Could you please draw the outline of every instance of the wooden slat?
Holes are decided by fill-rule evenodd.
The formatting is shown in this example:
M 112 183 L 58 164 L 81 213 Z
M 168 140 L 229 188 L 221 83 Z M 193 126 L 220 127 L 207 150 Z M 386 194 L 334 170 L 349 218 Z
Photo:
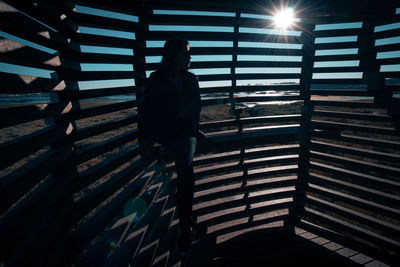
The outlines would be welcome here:
M 362 69 L 358 67 L 326 67 L 320 68 L 314 67 L 314 71 L 313 69 L 314 74 L 319 73 L 328 73 L 345 72 L 349 72 L 347 73 L 356 72 L 362 72 Z
M 82 119 L 86 118 L 105 114 L 135 107 L 137 104 L 137 100 L 132 100 L 134 101 L 128 101 L 110 104 L 78 110 L 74 110 L 68 113 L 63 114 L 56 118 L 56 121 L 59 122 L 70 121 Z
M 106 205 L 99 210 L 89 219 L 78 228 L 74 234 L 79 236 L 81 246 L 91 242 L 95 235 L 100 233 L 108 225 L 112 222 L 111 218 L 113 218 L 120 210 L 123 205 L 133 196 L 137 195 L 142 190 L 144 185 L 148 182 L 148 177 L 144 177 L 146 178 L 137 179 L 126 187 L 124 190 L 115 197 Z M 135 170 L 133 174 L 138 173 Z
M 379 164 L 376 163 L 363 161 L 345 157 L 333 155 L 325 153 L 315 151 L 311 151 L 311 156 L 314 157 L 325 160 L 331 161 L 342 164 L 352 166 L 356 166 L 362 169 L 371 171 L 373 170 L 379 172 L 385 173 L 391 175 L 398 176 L 400 172 L 400 168 Z
M 292 114 L 290 115 L 279 115 L 267 116 L 257 117 L 243 118 L 239 120 L 234 119 L 228 120 L 211 122 L 201 123 L 201 128 L 204 129 L 217 128 L 231 126 L 237 126 L 240 124 L 244 125 L 248 124 L 265 123 L 277 122 L 292 121 L 297 121 L 301 118 L 299 114 Z
M 75 160 L 76 164 L 79 164 L 105 153 L 117 147 L 127 143 L 134 140 L 138 137 L 138 133 L 137 129 L 130 131 L 123 134 L 97 144 L 88 146 L 83 149 L 78 151 L 76 156 L 74 160 Z
M 338 141 L 339 140 L 346 142 L 351 142 L 365 145 L 369 145 L 387 148 L 396 149 L 400 149 L 400 142 L 387 140 L 382 140 L 374 138 L 361 137 L 357 136 L 347 135 L 342 134 L 342 135 L 336 137 Z
M 349 232 L 355 235 L 359 235 L 364 238 L 376 244 L 380 244 L 381 246 L 388 247 L 392 249 L 398 250 L 400 246 L 400 243 L 391 239 L 375 233 L 373 232 L 352 224 L 322 213 L 306 207 L 306 214 L 310 216 L 332 225 L 333 227 L 337 227 Z
M 79 174 L 77 190 L 80 190 L 102 177 L 111 171 L 119 167 L 140 154 L 140 149 L 139 145 L 135 145 L 135 146 L 127 148 L 127 149 L 115 155 L 110 156 L 105 160 L 98 164 L 93 166 L 83 172 Z
M 141 171 L 142 171 L 145 165 L 141 160 L 137 160 L 129 166 L 124 169 L 102 184 L 95 189 L 86 194 L 83 198 L 79 199 L 76 203 L 76 212 L 74 216 L 75 221 L 79 219 L 101 203 L 117 191 L 123 186 L 131 180 Z
M 135 32 L 137 27 L 137 22 L 130 21 L 124 20 L 120 20 L 116 18 L 111 17 L 103 18 L 99 18 L 99 16 L 74 12 L 73 11 L 71 18 L 74 22 L 80 26 L 91 27 L 121 31 L 130 32 Z
M 332 117 L 348 119 L 362 120 L 373 121 L 386 122 L 390 122 L 394 120 L 390 117 L 390 116 L 382 114 L 372 114 L 360 113 L 336 111 L 315 110 L 313 113 L 313 116 L 326 117 Z
M 315 49 L 317 50 L 334 49 L 345 49 L 354 48 L 358 48 L 358 44 L 355 42 L 344 42 L 342 43 L 316 43 L 315 45 Z
M 349 29 L 340 29 L 322 30 L 314 30 L 314 32 L 316 36 L 316 38 L 324 37 L 328 37 L 347 36 L 351 36 L 358 35 L 361 30 L 361 28 L 355 28 Z
M 59 141 L 66 136 L 67 126 L 57 126 L 55 127 L 50 127 L 12 140 L 4 143 L 0 144 L 0 158 L 3 158 L 0 162 L 0 168 L 6 167 L 18 161 L 44 147 L 52 144 Z
M 78 141 L 84 139 L 110 131 L 132 124 L 137 122 L 137 117 L 135 116 L 131 116 L 129 117 L 128 117 L 111 121 L 86 127 L 77 131 L 75 131 L 73 136 L 70 137 L 75 141 Z
M 374 38 L 376 39 L 380 39 L 394 37 L 400 36 L 400 29 L 399 28 L 395 29 L 389 30 L 377 32 L 374 33 Z
M 368 196 L 375 201 L 379 201 L 386 205 L 390 207 L 391 203 L 399 203 L 400 197 L 387 193 L 381 191 L 358 185 L 332 178 L 322 175 L 311 172 L 310 174 L 311 182 L 321 186 L 332 185 L 332 186 L 347 190 L 353 193 L 357 193 L 363 198 Z
M 397 135 L 397 133 L 395 129 L 394 128 L 384 127 L 370 126 L 366 126 L 355 124 L 346 123 L 332 122 L 316 120 L 312 120 L 312 124 L 314 128 L 318 129 L 335 130 L 348 130 L 359 131 L 391 135 Z
M 57 115 L 63 112 L 67 104 L 65 103 L 50 103 L 46 105 L 44 109 L 36 105 L 32 106 L 14 107 L 8 108 L 4 108 L 0 109 L 0 116 L 4 119 L 0 123 L 0 128 L 2 128 L 18 124 L 32 121 L 50 117 Z
M 328 151 L 332 151 L 351 154 L 354 155 L 365 157 L 369 157 L 376 160 L 396 162 L 396 163 L 400 162 L 400 155 L 399 155 L 392 153 L 387 153 L 376 151 L 358 148 L 354 148 L 352 147 L 329 143 L 320 141 L 311 141 L 311 149 L 313 149 L 325 152 Z
M 360 172 L 350 170 L 342 168 L 321 163 L 313 161 L 310 162 L 312 169 L 318 170 L 324 172 L 332 173 L 336 175 L 336 177 L 345 177 L 354 181 L 358 181 L 359 184 L 367 183 L 383 189 L 384 190 L 390 189 L 395 190 L 400 190 L 400 182 L 379 177 L 362 173 Z
M 0 194 L 2 195 L 2 199 L 0 207 L 0 214 L 2 214 L 14 203 L 23 196 L 41 180 L 51 173 L 55 169 L 73 154 L 71 147 L 65 148 L 46 152 L 42 155 L 34 159 L 6 176 L 1 178 L 0 189 Z
M 97 46 L 98 46 L 114 48 L 135 49 L 137 46 L 137 41 L 133 39 L 130 39 L 119 37 L 100 35 L 95 34 L 77 33 L 75 37 L 76 42 L 80 42 L 78 43 L 82 45 Z
M 0 78 L 2 82 L 0 84 L 0 93 L 5 94 L 29 93 L 40 92 L 50 92 L 48 91 L 63 89 L 63 85 L 61 81 L 56 79 L 38 78 L 38 77 L 22 75 L 4 73 L 0 72 Z
M 312 84 L 362 84 L 363 80 L 361 78 L 359 79 L 346 79 L 337 78 L 333 79 L 313 79 Z
M 302 100 L 302 97 L 300 96 L 293 95 L 291 96 L 267 96 L 243 97 L 235 97 L 234 99 L 236 103 L 256 102 L 260 102 L 277 101 L 296 101 Z
M 376 46 L 376 51 L 379 52 L 387 52 L 396 51 L 400 50 L 400 44 L 396 43 L 395 44 L 391 44 L 383 45 Z
M 344 89 L 346 90 L 337 89 L 339 90 L 324 89 L 318 90 L 320 89 L 312 89 L 311 91 L 310 89 L 311 95 L 331 96 L 366 96 L 373 97 L 373 96 L 372 92 L 361 90 L 350 90 Z
M 332 101 L 326 100 L 328 101 L 320 100 L 312 100 L 311 103 L 315 106 L 328 106 L 339 107 L 364 108 L 368 109 L 373 108 L 377 109 L 382 108 L 373 103 L 363 102 L 359 102 L 339 101 Z
M 348 55 L 315 55 L 316 62 L 323 61 L 335 61 L 354 60 L 358 60 L 360 59 L 360 55 L 356 54 L 352 54 Z
M 200 26 L 229 26 L 233 27 L 236 21 L 236 17 L 231 17 L 209 16 L 203 16 L 199 15 L 195 16 L 188 15 L 183 15 L 175 16 L 177 15 L 150 14 L 147 18 L 149 24 L 160 25 L 177 25 Z
M 237 50 L 237 54 L 240 55 L 265 55 L 286 56 L 303 56 L 303 51 L 300 49 L 294 49 L 280 48 L 282 49 L 276 48 L 260 48 L 242 47 L 238 47 Z
M 215 174 L 227 172 L 231 172 L 250 168 L 261 167 L 266 165 L 275 164 L 279 164 L 277 163 L 283 164 L 296 162 L 298 158 L 298 155 L 286 155 L 284 156 L 268 157 L 260 159 L 256 161 L 246 160 L 241 164 L 238 162 L 229 163 L 214 165 L 209 167 L 205 167 L 198 169 L 196 169 L 195 174 L 196 177 L 203 177 Z
M 58 92 L 57 93 L 60 100 L 60 102 L 71 101 L 86 99 L 101 97 L 118 95 L 131 94 L 136 92 L 136 88 L 134 86 L 130 86 L 128 87 L 120 87 L 101 89 L 76 90 L 65 90 Z
M 343 216 L 348 217 L 358 222 L 363 223 L 369 226 L 379 230 L 384 231 L 386 236 L 391 234 L 395 235 L 400 232 L 400 227 L 390 223 L 383 221 L 362 213 L 355 211 L 327 201 L 311 196 L 307 196 L 307 201 L 316 206 L 321 207 L 335 213 L 337 213 Z
M 368 200 L 335 190 L 325 188 L 324 186 L 321 186 L 310 183 L 309 186 L 309 191 L 319 194 L 325 195 L 334 199 L 338 199 L 340 201 L 346 202 L 358 207 L 366 209 L 372 211 L 379 211 L 379 213 L 390 217 L 398 217 L 400 214 L 400 210 L 387 205 L 380 204 L 375 201 Z

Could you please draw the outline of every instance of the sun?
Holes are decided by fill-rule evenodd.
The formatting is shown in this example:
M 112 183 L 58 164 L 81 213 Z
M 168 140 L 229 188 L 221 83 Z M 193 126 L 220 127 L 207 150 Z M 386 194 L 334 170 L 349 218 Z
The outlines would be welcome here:
M 274 17 L 274 21 L 277 28 L 286 29 L 290 27 L 293 24 L 294 20 L 294 12 L 293 8 L 289 8 L 291 7 L 287 8 L 278 12 Z

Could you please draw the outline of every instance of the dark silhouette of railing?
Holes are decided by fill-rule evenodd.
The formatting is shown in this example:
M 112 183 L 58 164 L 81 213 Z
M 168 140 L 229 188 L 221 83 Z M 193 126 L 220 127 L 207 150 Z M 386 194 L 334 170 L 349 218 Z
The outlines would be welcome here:
M 0 146 L 0 222 L 1 266 L 128 266 L 208 266 L 310 265 L 317 266 L 398 264 L 400 252 L 400 223 L 399 52 L 399 4 L 395 1 L 292 1 L 299 19 L 288 32 L 274 32 L 272 17 L 277 8 L 288 4 L 273 1 L 262 3 L 255 1 L 113 1 L 103 5 L 91 0 L 16 0 L 0 2 L 1 21 Z M 153 158 L 142 158 L 138 141 L 136 109 L 149 73 L 157 68 L 163 42 L 171 37 L 188 39 L 191 43 L 192 69 L 198 76 L 201 87 L 203 111 L 201 127 L 208 137 L 199 143 L 194 162 L 196 182 L 194 204 L 195 232 L 191 250 L 186 257 L 179 256 L 175 247 L 178 232 L 175 202 L 175 176 L 172 164 L 164 165 Z M 245 103 L 271 104 L 277 102 L 282 106 L 252 106 Z M 181 31 L 173 26 L 188 26 Z M 158 25 L 171 27 L 162 30 Z

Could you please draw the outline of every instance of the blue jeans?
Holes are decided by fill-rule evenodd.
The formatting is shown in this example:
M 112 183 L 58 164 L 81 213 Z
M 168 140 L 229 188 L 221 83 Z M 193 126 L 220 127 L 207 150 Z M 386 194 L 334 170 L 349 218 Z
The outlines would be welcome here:
M 177 203 L 179 222 L 181 228 L 186 228 L 190 226 L 192 217 L 192 210 L 194 190 L 194 173 L 192 164 L 196 146 L 196 137 L 181 137 L 179 138 L 170 139 L 162 143 L 162 156 L 165 161 L 169 162 L 174 161 L 177 175 Z

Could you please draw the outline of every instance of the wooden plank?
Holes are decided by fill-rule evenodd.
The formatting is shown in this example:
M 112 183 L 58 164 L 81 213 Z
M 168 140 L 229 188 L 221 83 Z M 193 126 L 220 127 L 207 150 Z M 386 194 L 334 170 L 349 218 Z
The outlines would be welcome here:
M 32 42 L 40 45 L 57 51 L 64 50 L 66 51 L 73 50 L 77 51 L 77 48 L 74 48 L 74 46 L 67 45 L 67 42 L 61 41 L 62 37 L 58 40 L 54 38 L 53 39 L 47 38 L 39 34 L 35 34 L 42 31 L 39 29 L 35 29 L 34 27 L 40 27 L 42 28 L 45 27 L 35 21 L 25 22 L 21 18 L 13 19 L 14 14 L 12 14 L 11 17 L 3 16 L 0 19 L 0 29 L 5 32 L 12 35 Z M 46 31 L 50 30 L 47 28 L 41 29 Z M 13 24 L 7 23 L 9 21 L 13 21 Z
M 171 33 L 175 38 L 180 38 L 193 41 L 201 40 L 218 41 L 231 41 L 233 37 L 233 33 L 229 32 L 204 32 L 182 31 L 173 31 L 175 32 L 167 31 L 151 31 L 146 35 L 146 39 L 149 41 L 154 40 L 167 40 L 171 37 Z
M 46 118 L 54 116 L 62 113 L 68 104 L 65 103 L 50 103 L 46 105 L 44 109 L 43 109 L 36 105 L 30 106 L 14 107 L 8 108 L 4 108 L 0 109 L 0 116 L 4 119 L 0 123 L 0 128 L 8 127 L 14 125 L 32 121 Z
M 94 237 L 102 231 L 112 222 L 111 218 L 113 218 L 120 210 L 126 202 L 133 196 L 138 195 L 141 190 L 148 180 L 149 177 L 144 177 L 146 178 L 137 179 L 126 187 L 123 191 L 116 196 L 108 203 L 94 214 L 91 218 L 81 225 L 75 230 L 74 235 L 78 235 L 80 239 L 80 243 L 79 245 L 83 246 L 91 242 Z M 136 174 L 139 171 L 135 171 Z M 103 255 L 97 255 L 99 257 Z
M 139 145 L 134 145 L 136 146 L 130 147 L 119 153 L 111 156 L 107 158 L 107 159 L 96 165 L 95 165 L 80 173 L 78 177 L 77 187 L 77 191 L 82 189 L 108 173 L 113 170 L 121 166 L 130 160 L 134 158 L 140 154 L 140 149 Z
M 359 131 L 391 135 L 397 135 L 397 133 L 396 129 L 387 127 L 367 126 L 366 126 L 355 124 L 346 123 L 332 122 L 316 120 L 312 120 L 312 126 L 317 129 L 334 130 L 346 130 Z
M 320 89 L 322 90 L 316 89 L 310 89 L 311 95 L 331 96 L 365 96 L 374 97 L 372 92 L 368 91 L 360 90 L 350 90 L 344 89 L 346 90 L 340 89 L 336 90 L 326 89 Z
M 317 219 L 321 220 L 321 221 L 331 225 L 336 228 L 342 229 L 353 235 L 358 235 L 374 243 L 382 246 L 388 248 L 398 251 L 400 245 L 399 242 L 393 240 L 363 228 L 341 220 L 314 210 L 306 207 L 306 214 Z
M 0 84 L 0 93 L 5 94 L 29 93 L 42 92 L 47 92 L 55 90 L 59 90 L 64 89 L 65 85 L 62 81 L 55 79 L 40 78 L 32 76 L 21 75 L 4 73 L 0 72 L 0 78 L 2 82 Z
M 300 86 L 299 84 L 295 84 L 293 85 L 259 85 L 241 86 L 237 85 L 236 88 L 233 88 L 233 92 L 245 92 L 264 91 L 272 90 L 277 91 L 298 91 L 300 90 Z
M 238 103 L 255 102 L 259 102 L 278 101 L 296 101 L 302 100 L 301 96 L 291 95 L 293 96 L 265 96 L 245 97 L 235 97 L 235 102 Z
M 81 45 L 96 46 L 98 46 L 114 48 L 133 49 L 134 50 L 137 46 L 137 41 L 134 39 L 130 39 L 119 37 L 101 35 L 93 34 L 81 33 L 77 33 L 74 39 L 77 42 Z
M 75 164 L 80 164 L 100 155 L 105 153 L 117 147 L 127 143 L 134 140 L 138 137 L 138 133 L 137 129 L 130 131 L 123 134 L 99 143 L 85 147 L 85 148 L 77 151 L 77 154 L 74 160 Z
M 333 79 L 316 79 L 314 78 L 312 82 L 312 84 L 340 84 L 338 85 L 345 84 L 362 84 L 363 82 L 362 78 L 358 79 L 343 79 L 339 78 Z
M 56 118 L 55 119 L 56 122 L 59 123 L 77 120 L 86 118 L 105 114 L 131 108 L 136 107 L 137 103 L 136 99 L 131 101 L 128 101 L 110 104 L 94 107 L 83 109 L 78 110 L 74 110 L 68 113 L 62 114 Z
M 133 163 L 105 182 L 99 186 L 87 193 L 83 198 L 79 199 L 76 203 L 76 209 L 75 213 L 73 217 L 75 222 L 81 218 L 104 201 L 111 196 L 122 187 L 130 181 L 133 180 L 136 175 L 146 167 L 146 166 L 142 160 L 138 160 Z
M 315 45 L 315 49 L 318 50 L 338 49 L 345 49 L 358 48 L 358 44 L 355 42 L 345 42 L 341 43 L 316 43 Z
M 376 48 L 375 48 L 377 52 L 389 52 L 396 51 L 400 50 L 400 44 L 396 43 L 394 44 L 389 44 L 376 46 Z
M 198 15 L 194 16 L 190 15 L 178 15 L 180 16 L 173 15 L 153 14 L 149 14 L 147 17 L 148 23 L 152 25 L 177 25 L 200 26 L 231 26 L 231 27 L 235 24 L 236 18 L 234 17 L 206 16 Z
M 245 47 L 238 47 L 237 53 L 240 55 L 262 55 L 266 56 L 270 55 L 283 56 L 303 56 L 303 53 L 301 49 L 273 48 L 261 48 L 253 47 L 255 48 Z
M 143 241 L 150 231 L 153 226 L 157 220 L 154 219 L 159 217 L 167 202 L 169 198 L 167 195 L 152 202 L 141 219 L 129 232 L 128 236 L 121 245 L 119 249 L 115 251 L 115 253 L 111 255 L 108 266 L 121 266 L 129 264 L 131 258 L 134 258 L 138 252 L 141 245 Z
M 397 218 L 400 214 L 400 210 L 391 207 L 387 205 L 383 205 L 376 202 L 377 201 L 372 201 L 353 196 L 345 193 L 340 192 L 336 190 L 328 189 L 322 186 L 319 186 L 311 183 L 309 188 L 310 192 L 316 192 L 314 193 L 325 195 L 334 199 L 337 199 L 368 210 L 374 211 L 378 211 L 382 214 L 387 216 Z
M 342 29 L 320 30 L 314 30 L 316 38 L 325 37 L 334 37 L 349 36 L 353 36 L 358 35 L 361 29 L 362 28 L 355 28 L 351 29 L 347 28 L 349 29 Z
M 199 81 L 211 81 L 226 80 L 230 80 L 234 79 L 238 80 L 257 79 L 298 79 L 300 75 L 299 74 L 285 73 L 273 74 L 275 73 L 266 73 L 260 74 L 256 73 L 258 74 L 221 74 L 199 75 L 198 78 Z
M 2 49 L 3 49 L 0 55 L 1 62 L 18 65 L 22 65 L 30 67 L 42 69 L 46 69 L 56 71 L 61 64 L 59 56 L 36 49 L 15 41 L 7 39 L 0 37 Z
M 136 92 L 136 88 L 134 86 L 131 86 L 127 87 L 120 87 L 101 89 L 76 90 L 65 90 L 58 92 L 57 93 L 60 100 L 60 102 L 73 101 L 100 97 L 117 95 L 132 94 Z
M 324 61 L 337 61 L 354 60 L 358 60 L 360 59 L 360 55 L 358 54 L 352 54 L 348 55 L 315 55 L 315 62 Z M 319 50 L 322 51 L 324 50 Z
M 363 137 L 348 135 L 343 134 L 337 137 L 337 139 L 346 142 L 362 144 L 388 148 L 395 149 L 400 149 L 400 142 L 395 141 L 383 140 L 378 139 L 374 138 Z
M 42 155 L 34 159 L 23 166 L 12 172 L 8 175 L 1 178 L 0 193 L 2 196 L 2 200 L 0 206 L 0 214 L 3 214 L 14 203 L 22 197 L 39 182 L 53 171 L 73 154 L 72 147 L 54 150 L 46 152 Z
M 115 120 L 86 127 L 82 129 L 80 129 L 74 132 L 74 133 L 71 137 L 74 141 L 75 142 L 84 139 L 110 131 L 126 126 L 130 125 L 137 122 L 137 116 L 132 116 L 124 118 Z
M 238 126 L 238 124 L 246 125 L 247 124 L 256 124 L 265 123 L 278 122 L 293 121 L 297 121 L 299 120 L 301 115 L 299 114 L 293 114 L 289 115 L 275 115 L 269 116 L 253 117 L 245 118 L 238 120 L 234 119 L 228 120 L 201 123 L 201 128 L 204 129 L 218 128 L 222 127 L 233 126 Z
M 377 105 L 373 103 L 363 102 L 359 102 L 339 101 L 329 101 L 319 100 L 311 100 L 311 103 L 315 106 L 326 106 L 341 107 L 358 108 L 373 109 L 377 109 L 382 108 Z
M 388 122 L 392 122 L 393 120 L 390 116 L 382 114 L 376 114 L 358 113 L 352 112 L 332 111 L 320 110 L 316 110 L 313 112 L 313 116 L 326 117 L 333 117 L 345 119 L 365 120 L 370 121 Z
M 75 23 L 81 26 L 98 28 L 129 32 L 135 32 L 137 27 L 137 22 L 129 21 L 116 19 L 118 18 L 108 17 L 103 19 L 99 19 L 99 16 L 81 13 L 73 12 L 71 18 Z
M 379 201 L 386 205 L 390 206 L 390 203 L 399 203 L 400 199 L 398 196 L 373 189 L 363 186 L 357 185 L 347 182 L 332 178 L 322 175 L 311 172 L 310 173 L 311 182 L 321 186 L 331 185 L 354 193 L 358 193 L 361 197 L 362 196 L 366 198 L 369 197 L 375 201 Z
M 312 139 L 311 144 L 311 149 L 313 149 L 326 152 L 327 151 L 333 151 L 337 152 L 346 153 L 363 157 L 369 157 L 377 160 L 388 161 L 396 163 L 400 162 L 400 155 L 392 153 L 387 153 L 371 150 L 351 147 L 335 144 L 319 141 L 313 141 Z
M 356 166 L 362 169 L 369 171 L 375 171 L 384 173 L 398 177 L 398 176 L 400 172 L 400 168 L 398 168 L 381 164 L 359 160 L 354 159 L 340 156 L 333 155 L 325 153 L 315 151 L 311 151 L 311 155 L 314 157 L 325 160 L 331 161 L 345 165 Z
M 359 67 L 325 67 L 321 68 L 317 67 L 314 67 L 313 72 L 314 70 L 314 74 L 319 73 L 328 73 L 345 72 L 349 72 L 347 73 L 356 72 L 362 72 L 362 69 Z
M 251 168 L 260 167 L 273 164 L 278 164 L 292 163 L 298 161 L 298 155 L 286 155 L 282 156 L 268 157 L 264 158 L 255 160 L 257 161 L 251 160 L 246 160 L 241 164 L 238 162 L 229 163 L 214 165 L 210 167 L 205 167 L 200 169 L 196 169 L 195 173 L 196 177 L 203 177 L 220 173 L 229 172 L 246 169 Z
M 0 169 L 7 167 L 16 162 L 46 146 L 53 144 L 59 141 L 67 135 L 67 126 L 63 126 L 59 126 L 46 128 L 27 135 L 25 135 L 7 142 L 0 144 L 0 158 L 3 158 L 0 162 Z
M 391 223 L 386 222 L 370 216 L 336 204 L 311 196 L 307 196 L 307 200 L 312 204 L 318 207 L 318 206 L 331 212 L 339 214 L 343 216 L 364 224 L 377 230 L 385 232 L 385 235 L 395 235 L 399 233 L 400 227 L 395 225 Z
M 380 188 L 384 190 L 389 188 L 397 191 L 400 187 L 400 182 L 383 178 L 354 171 L 346 169 L 325 164 L 317 162 L 311 161 L 310 164 L 313 169 L 338 175 L 337 177 L 346 177 L 350 179 L 359 183 L 367 182 L 369 184 L 374 184 L 375 188 Z
M 251 203 L 251 205 L 257 206 L 248 210 L 244 209 L 240 211 L 233 212 L 229 212 L 229 210 L 225 210 L 227 214 L 222 214 L 206 221 L 209 230 L 215 225 L 221 224 L 240 218 L 247 217 L 245 216 L 252 217 L 257 217 L 257 215 L 264 214 L 266 210 L 271 212 L 281 210 L 290 207 L 293 203 L 291 198 L 285 198 L 281 199 L 277 199 L 270 202 L 274 203 L 265 203 L 265 206 L 258 206 L 259 203 Z M 274 221 L 274 219 L 281 220 L 282 218 L 282 214 L 278 213 L 277 215 L 269 217 L 268 220 Z M 287 214 L 284 215 L 286 218 Z M 210 234 L 214 234 L 213 232 Z M 207 234 L 211 233 L 209 232 Z
M 400 30 L 398 27 L 397 29 L 387 30 L 386 31 L 374 32 L 374 39 L 381 39 L 393 37 L 396 37 L 400 35 Z

